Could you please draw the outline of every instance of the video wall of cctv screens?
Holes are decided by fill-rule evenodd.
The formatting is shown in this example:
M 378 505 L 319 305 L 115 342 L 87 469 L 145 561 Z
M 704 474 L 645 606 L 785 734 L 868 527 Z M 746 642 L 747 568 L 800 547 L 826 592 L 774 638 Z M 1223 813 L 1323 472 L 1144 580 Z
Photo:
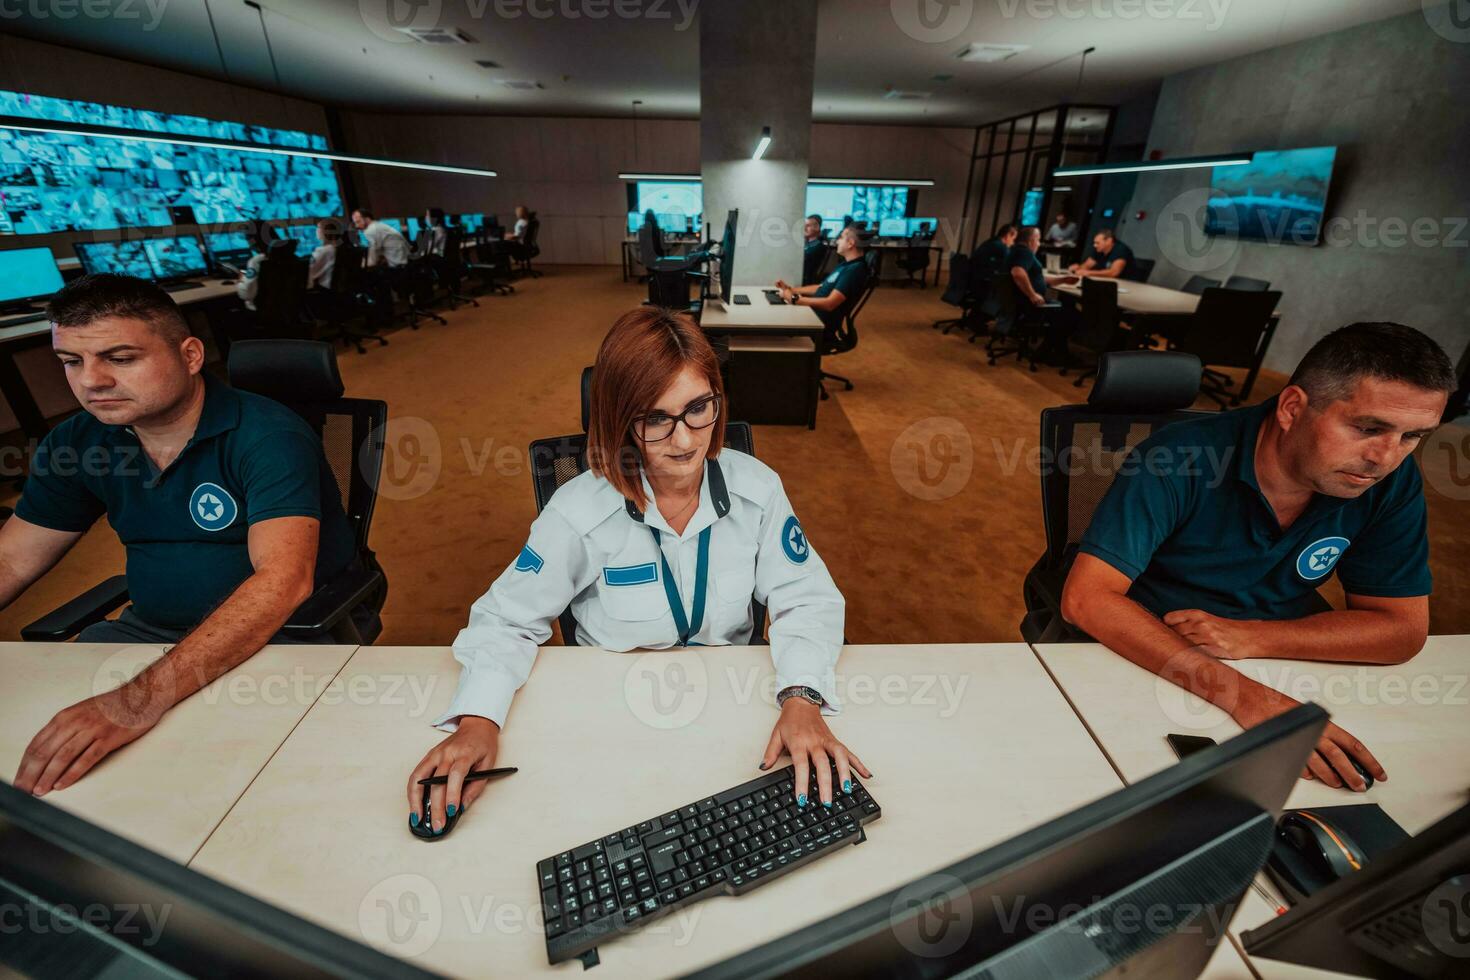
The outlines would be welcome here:
M 300 157 L 107 138 L 29 132 L 0 128 L 0 236 L 171 225 L 169 207 L 191 207 L 198 223 L 211 224 L 255 218 L 283 220 L 344 213 L 332 161 Z M 0 115 L 107 126 L 311 149 L 328 149 L 325 138 L 317 134 L 0 90 Z
M 207 273 L 208 267 L 203 239 L 196 235 L 169 237 L 124 241 L 78 242 L 73 246 L 85 273 L 113 273 L 154 280 L 173 280 Z

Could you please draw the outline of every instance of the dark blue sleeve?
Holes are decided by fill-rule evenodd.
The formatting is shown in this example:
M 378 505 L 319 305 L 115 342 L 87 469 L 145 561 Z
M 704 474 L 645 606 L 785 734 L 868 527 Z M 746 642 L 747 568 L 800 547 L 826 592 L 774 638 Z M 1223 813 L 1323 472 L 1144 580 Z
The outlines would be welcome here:
M 245 492 L 244 508 L 249 526 L 269 519 L 289 516 L 322 517 L 323 458 L 320 444 L 315 436 L 306 431 L 290 430 L 273 433 L 245 450 L 239 464 Z
M 1133 449 L 1126 457 L 1107 493 L 1094 512 L 1090 524 L 1079 545 L 1079 552 L 1092 555 L 1134 580 L 1147 568 L 1155 551 L 1179 526 L 1184 512 L 1182 488 L 1176 483 L 1177 477 L 1145 465 L 1151 443 L 1146 441 Z
M 22 495 L 15 508 L 15 514 L 28 523 L 58 531 L 85 532 L 106 510 L 105 502 L 88 487 L 84 475 L 84 465 L 89 456 L 87 448 L 73 444 L 69 437 L 76 428 L 64 422 L 44 438 L 38 447 L 27 476 Z M 95 454 L 101 447 L 92 447 Z
M 1427 511 L 1420 472 L 1414 459 L 1410 456 L 1402 463 L 1370 521 L 1349 544 L 1335 568 L 1346 593 L 1374 597 L 1409 597 L 1429 595 L 1433 586 L 1428 560 Z
M 1020 246 L 1015 246 L 1010 249 L 1006 256 L 1005 266 L 1009 269 L 1018 268 L 1026 269 L 1028 265 L 1024 251 Z

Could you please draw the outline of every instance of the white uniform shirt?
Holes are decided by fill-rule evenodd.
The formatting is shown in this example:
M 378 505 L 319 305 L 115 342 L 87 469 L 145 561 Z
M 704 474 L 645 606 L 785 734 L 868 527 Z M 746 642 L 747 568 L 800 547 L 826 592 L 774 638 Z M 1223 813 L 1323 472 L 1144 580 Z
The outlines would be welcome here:
M 406 239 L 398 232 L 384 222 L 373 220 L 362 232 L 368 244 L 367 265 L 371 267 L 378 264 L 379 255 L 383 256 L 389 267 L 401 267 L 408 262 L 410 249 Z
M 430 226 L 427 230 L 426 246 L 430 255 L 444 256 L 447 242 L 447 229 L 443 226 Z
M 529 224 L 529 219 L 525 218 L 518 218 L 515 222 L 513 228 L 513 237 L 519 241 L 523 241 L 527 229 Z
M 335 262 L 336 246 L 332 244 L 321 244 L 314 249 L 311 256 L 308 272 L 308 288 L 317 287 L 330 290 L 332 274 Z
M 752 597 L 768 606 L 770 645 L 779 690 L 795 685 L 811 686 L 824 696 L 826 714 L 837 711 L 834 670 L 843 642 L 845 603 L 822 560 L 805 539 L 777 473 L 753 457 L 727 448 L 706 465 L 699 503 L 682 536 L 674 533 L 656 509 L 645 477 L 648 511 L 639 521 L 627 500 L 610 483 L 588 470 L 559 488 L 531 527 L 528 542 L 516 559 L 471 607 L 468 625 L 455 637 L 454 654 L 463 666 L 454 700 L 435 725 L 453 731 L 461 714 L 481 715 L 503 726 L 514 694 L 528 678 L 539 647 L 551 637 L 551 623 L 569 606 L 578 623 L 578 643 L 616 651 L 674 648 L 680 640 L 665 588 L 660 549 L 677 584 L 687 620 L 694 607 L 699 532 L 711 527 L 704 617 L 690 641 L 701 645 L 743 645 L 753 634 Z M 648 528 L 660 531 L 662 549 Z

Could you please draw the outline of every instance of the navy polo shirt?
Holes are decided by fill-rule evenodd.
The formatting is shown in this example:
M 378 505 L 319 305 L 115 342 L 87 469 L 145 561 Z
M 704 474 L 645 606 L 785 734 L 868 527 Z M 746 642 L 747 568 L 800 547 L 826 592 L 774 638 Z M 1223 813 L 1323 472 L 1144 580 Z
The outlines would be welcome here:
M 1033 251 L 1024 245 L 1016 244 L 1010 248 L 1007 263 L 1008 269 L 1021 268 L 1025 272 L 1037 294 L 1045 299 L 1048 286 L 1043 266 Z
M 1274 397 L 1263 404 L 1166 425 L 1133 449 L 1095 513 L 1079 547 L 1133 579 L 1128 595 L 1158 615 L 1195 607 L 1226 618 L 1293 619 L 1321 610 L 1321 600 L 1313 594 L 1335 572 L 1348 594 L 1383 597 L 1410 597 L 1430 594 L 1426 508 L 1419 469 L 1412 458 L 1352 500 L 1317 493 L 1296 522 L 1283 532 L 1255 477 L 1254 454 L 1260 426 L 1277 405 Z
M 992 238 L 978 245 L 971 255 L 972 273 L 990 279 L 1006 271 L 1008 267 L 1009 249 L 999 238 Z
M 803 273 L 803 286 L 818 282 L 821 267 L 827 255 L 827 244 L 819 237 L 808 241 L 804 244 Z
M 820 309 L 814 310 L 829 330 L 834 329 L 840 324 L 843 314 L 859 296 L 866 285 L 869 271 L 862 255 L 842 263 L 821 281 L 813 295 L 818 298 L 826 296 L 835 291 L 842 292 L 845 302 L 837 309 L 829 311 Z
M 1093 260 L 1095 268 L 1106 269 L 1110 267 L 1112 263 L 1120 259 L 1124 260 L 1125 265 L 1119 277 L 1124 279 L 1131 278 L 1135 273 L 1137 267 L 1134 254 L 1131 248 L 1120 240 L 1115 238 L 1108 254 L 1103 256 L 1094 246 L 1089 245 L 1084 258 Z
M 152 626 L 186 630 L 197 625 L 254 571 L 247 548 L 248 526 L 274 518 L 303 515 L 321 521 L 316 571 L 317 586 L 351 563 L 356 549 L 334 477 L 324 457 L 320 439 L 296 413 L 271 399 L 236 390 L 206 375 L 205 401 L 194 435 L 168 469 L 158 473 L 129 427 L 105 424 L 86 412 L 77 413 L 51 431 L 39 446 L 15 514 L 27 522 L 59 531 L 85 532 L 104 512 L 126 548 L 128 590 L 136 614 Z

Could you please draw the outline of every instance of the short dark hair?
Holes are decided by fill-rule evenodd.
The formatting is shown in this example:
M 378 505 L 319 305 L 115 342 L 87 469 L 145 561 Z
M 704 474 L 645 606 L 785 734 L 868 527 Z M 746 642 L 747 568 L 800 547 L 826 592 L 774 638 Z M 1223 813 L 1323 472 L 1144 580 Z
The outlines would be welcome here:
M 427 215 L 430 223 L 434 225 L 444 224 L 445 220 L 445 213 L 442 208 L 432 207 L 427 209 Z
M 1102 237 L 1108 240 L 1115 240 L 1115 235 L 1113 230 L 1108 228 L 1103 228 L 1096 231 L 1094 237 Z
M 822 215 L 813 213 L 806 216 L 806 220 L 814 220 L 820 223 L 823 221 Z
M 130 276 L 110 273 L 97 273 L 83 276 L 67 284 L 52 296 L 46 307 L 47 318 L 58 327 L 80 327 L 108 317 L 135 319 L 146 322 L 171 343 L 180 343 L 190 335 L 189 327 L 177 305 L 168 293 L 151 281 Z
M 1040 234 L 1041 230 L 1038 226 L 1030 225 L 1024 225 L 1019 228 L 1018 233 L 1018 241 L 1027 241 L 1033 232 Z
M 1393 322 L 1357 322 L 1334 330 L 1319 340 L 1300 361 L 1288 382 L 1307 391 L 1310 402 L 1324 405 L 1348 396 L 1358 381 L 1365 377 L 1401 382 L 1423 390 L 1453 393 L 1459 385 L 1452 363 L 1440 345 L 1417 329 Z
M 375 219 L 374 213 L 366 207 L 358 207 L 354 209 L 354 211 L 370 221 Z
M 1006 223 L 1001 225 L 997 231 L 995 236 L 997 239 L 1002 238 L 1009 234 L 1018 231 L 1017 227 L 1014 224 Z

